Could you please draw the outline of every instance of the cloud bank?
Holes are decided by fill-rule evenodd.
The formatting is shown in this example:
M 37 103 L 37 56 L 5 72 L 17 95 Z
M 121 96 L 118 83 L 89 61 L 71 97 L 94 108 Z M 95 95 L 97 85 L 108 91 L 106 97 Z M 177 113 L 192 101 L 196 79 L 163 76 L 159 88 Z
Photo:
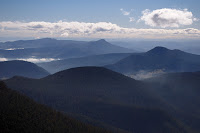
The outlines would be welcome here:
M 66 38 L 117 38 L 139 38 L 144 39 L 142 38 L 153 39 L 163 39 L 170 38 L 174 39 L 181 38 L 196 38 L 200 39 L 200 30 L 198 29 L 193 28 L 181 29 L 146 29 L 128 28 L 120 27 L 119 25 L 108 22 L 89 23 L 81 22 L 68 22 L 64 21 L 52 22 L 39 21 L 31 22 L 26 22 L 14 21 L 16 22 L 8 21 L 2 21 L 4 22 L 0 22 L 0 36 L 3 37 L 16 37 L 23 38 L 28 37 L 37 38 L 50 37 L 55 38 L 59 37 Z M 169 25 L 169 23 L 174 24 L 177 28 L 177 26 L 175 22 L 177 21 L 170 22 L 172 21 L 168 21 L 163 24 L 160 24 L 162 23 L 156 21 L 155 25 L 159 25 L 163 27 L 165 27 Z M 188 24 L 192 23 L 190 22 L 184 22 L 182 23 Z M 152 25 L 154 25 L 154 22 L 152 22 Z
M 142 70 L 140 71 L 135 74 L 131 75 L 126 75 L 128 76 L 135 79 L 140 80 L 141 80 L 153 77 L 158 76 L 165 73 L 164 69 L 157 69 L 152 71 L 148 71 Z
M 23 49 L 25 48 L 11 48 L 7 49 L 4 50 L 14 50 Z
M 143 16 L 140 19 L 140 21 L 144 21 L 146 25 L 148 25 L 154 27 L 159 27 L 163 28 L 170 27 L 175 27 L 177 28 L 181 26 L 190 25 L 195 21 L 198 19 L 194 18 L 192 12 L 188 11 L 187 9 L 181 10 L 165 8 L 161 9 L 159 9 L 151 11 L 147 9 L 142 12 Z
M 0 58 L 0 62 L 3 61 L 7 61 L 7 59 L 5 58 Z
M 59 60 L 61 59 L 49 58 L 18 58 L 14 59 L 4 58 L 0 58 L 0 61 L 4 61 L 17 60 L 21 60 L 35 63 L 47 62 Z
M 61 59 L 47 58 L 19 58 L 15 60 L 21 60 L 35 63 L 47 62 L 59 60 Z

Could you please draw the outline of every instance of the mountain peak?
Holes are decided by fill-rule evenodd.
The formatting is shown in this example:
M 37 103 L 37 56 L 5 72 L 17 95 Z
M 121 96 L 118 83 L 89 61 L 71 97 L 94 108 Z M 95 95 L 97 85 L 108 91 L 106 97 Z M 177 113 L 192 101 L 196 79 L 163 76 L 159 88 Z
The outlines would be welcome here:
M 106 45 L 111 43 L 107 42 L 105 39 L 101 39 L 96 41 L 92 41 L 90 42 L 93 46 L 94 44 L 97 45 Z
M 95 42 L 95 43 L 100 44 L 108 44 L 108 43 L 105 39 L 101 39 L 96 41 Z
M 169 51 L 170 51 L 170 50 L 164 47 L 158 46 L 148 51 L 148 53 L 157 53 L 155 54 L 165 53 Z
M 104 39 L 101 39 L 96 42 L 108 42 Z

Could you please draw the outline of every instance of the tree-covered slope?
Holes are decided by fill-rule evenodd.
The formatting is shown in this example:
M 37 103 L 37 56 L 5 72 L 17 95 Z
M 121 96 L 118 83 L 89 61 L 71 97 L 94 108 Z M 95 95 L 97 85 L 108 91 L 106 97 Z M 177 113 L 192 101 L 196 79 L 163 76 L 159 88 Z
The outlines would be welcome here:
M 53 74 L 41 79 L 31 79 L 20 77 L 14 77 L 10 79 L 5 81 L 8 86 L 22 92 L 31 97 L 37 101 L 48 105 L 58 110 L 68 113 L 74 113 L 79 115 L 83 115 L 90 118 L 101 122 L 113 127 L 132 132 L 144 133 L 148 130 L 149 133 L 159 132 L 168 133 L 183 133 L 187 132 L 182 124 L 178 122 L 172 117 L 163 111 L 157 108 L 165 109 L 169 112 L 175 110 L 169 105 L 164 101 L 157 95 L 151 92 L 147 85 L 139 81 L 135 80 L 113 71 L 100 67 L 80 67 L 66 70 Z M 154 108 L 153 110 L 150 108 Z
M 50 108 L 35 102 L 26 96 L 22 95 L 17 92 L 7 88 L 5 84 L 2 82 L 0 82 L 0 131 L 3 133 L 18 133 L 16 132 L 24 133 L 28 133 L 26 132 L 33 133 L 42 133 L 46 132 L 51 133 L 100 133 L 107 132 L 107 131 L 100 128 L 97 128 L 80 122 L 76 120 L 62 114 Z

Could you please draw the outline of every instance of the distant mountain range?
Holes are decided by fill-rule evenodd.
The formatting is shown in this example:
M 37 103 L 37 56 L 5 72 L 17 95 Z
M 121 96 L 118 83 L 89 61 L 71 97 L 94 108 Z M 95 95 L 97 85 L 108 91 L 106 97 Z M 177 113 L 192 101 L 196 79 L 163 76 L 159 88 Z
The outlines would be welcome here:
M 88 42 L 84 41 L 59 40 L 46 38 L 44 39 L 0 43 L 0 58 L 55 58 L 60 60 L 51 62 L 34 64 L 26 61 L 10 61 L 0 62 L 0 79 L 3 79 L 7 86 L 24 94 L 41 104 L 44 104 L 87 123 L 111 130 L 114 132 L 135 133 L 196 133 L 200 132 L 199 122 L 200 124 L 200 87 L 200 55 L 196 55 L 177 50 L 171 50 L 164 47 L 156 47 L 144 53 L 132 53 L 135 51 L 113 45 L 102 39 L 97 41 L 92 41 Z M 28 112 L 34 112 L 31 110 L 27 111 L 25 107 L 32 109 L 28 103 L 24 104 L 23 103 L 30 100 L 19 101 L 21 96 L 8 89 L 1 82 L 0 84 L 5 90 L 0 89 L 3 95 L 1 105 L 3 106 L 10 105 L 6 108 L 12 112 L 2 110 L 4 115 L 0 117 L 7 120 L 9 113 L 18 120 L 18 116 L 15 111 L 16 106 L 22 107 L 22 113 L 30 117 Z M 63 115 L 58 120 L 55 113 L 55 119 L 62 125 L 59 126 L 54 123 L 53 127 L 64 129 Z M 82 125 L 80 122 L 77 126 L 78 132 L 82 130 L 85 131 L 89 129 L 88 125 Z M 20 104 L 15 106 L 15 94 Z M 97 132 L 102 130 L 91 126 L 92 131 L 98 130 Z M 138 79 L 147 78 L 144 80 L 134 80 L 135 76 Z M 55 73 L 49 76 L 49 72 Z M 46 122 L 46 118 L 41 123 Z M 8 104 L 13 102 L 13 105 Z M 48 120 L 53 118 L 47 118 Z
M 110 41 L 111 43 L 116 45 L 119 46 L 131 49 L 137 50 L 139 52 L 145 52 L 157 46 L 162 46 L 171 49 L 177 49 L 190 53 L 200 55 L 200 41 L 198 40 L 181 40 L 177 41 L 167 40 L 135 40 L 131 40 L 125 39 L 127 40 L 119 41 Z
M 1 81 L 0 84 L 0 131 L 3 133 L 18 133 L 16 132 L 25 133 L 32 133 L 47 132 L 51 133 L 55 132 L 64 133 L 68 132 L 73 133 L 108 133 L 108 131 L 89 125 L 80 122 L 72 118 L 50 108 L 35 102 L 26 96 L 22 95 L 17 92 L 7 88 L 5 84 Z
M 164 98 L 159 93 L 155 93 L 153 87 L 155 87 L 155 83 L 144 81 L 138 81 L 102 67 L 80 67 L 66 70 L 59 72 L 41 79 L 32 79 L 21 77 L 14 77 L 5 81 L 8 86 L 25 94 L 39 102 L 50 106 L 60 111 L 85 116 L 94 120 L 116 128 L 131 132 L 152 133 L 158 132 L 169 133 L 180 133 L 191 132 L 189 128 L 181 122 L 187 123 L 184 120 L 180 121 L 167 114 L 169 113 L 178 118 L 179 114 L 184 118 L 189 118 L 193 119 L 195 118 L 185 113 L 180 113 L 178 109 Z M 190 125 L 193 128 L 199 121 L 196 115 L 197 121 Z
M 58 40 L 49 38 L 43 38 L 45 39 L 31 40 L 25 40 L 10 42 L 0 43 L 0 57 L 3 58 L 14 58 L 12 59 L 21 58 L 56 58 L 63 59 L 75 57 L 80 57 L 99 54 L 118 53 L 129 53 L 134 51 L 132 50 L 111 44 L 103 39 L 96 41 L 92 41 L 88 42 L 84 41 L 62 40 Z
M 115 63 L 120 60 L 132 54 L 130 53 L 114 53 L 110 54 L 107 54 L 95 55 L 83 57 L 77 58 L 72 58 L 61 60 L 48 62 L 40 63 L 36 64 L 39 66 L 40 66 L 46 70 L 52 73 L 54 73 L 63 70 L 71 68 L 87 66 L 102 66 Z
M 109 65 L 105 67 L 124 74 L 130 75 L 139 73 L 141 71 L 150 72 L 158 70 L 162 70 L 165 72 L 182 72 L 199 71 L 200 69 L 200 55 L 196 55 L 188 53 L 178 50 L 170 50 L 166 48 L 162 47 L 155 47 L 155 48 L 147 52 L 143 53 L 139 53 L 133 54 L 113 64 Z
M 25 61 L 15 60 L 13 61 L 8 61 L 0 62 L 0 79 L 4 79 L 13 77 L 14 76 L 22 76 L 32 78 L 41 78 L 46 76 L 50 74 L 45 70 L 42 68 L 38 66 L 33 63 L 27 62 Z

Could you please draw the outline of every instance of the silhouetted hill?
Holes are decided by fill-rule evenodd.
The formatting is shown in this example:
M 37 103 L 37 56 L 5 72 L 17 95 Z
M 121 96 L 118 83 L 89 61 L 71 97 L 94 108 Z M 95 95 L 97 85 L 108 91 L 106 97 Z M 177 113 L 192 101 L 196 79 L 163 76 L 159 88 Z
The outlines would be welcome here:
M 155 108 L 160 108 L 173 111 L 173 108 L 148 89 L 146 85 L 139 81 L 130 78 L 123 75 L 101 67 L 80 67 L 66 70 L 53 74 L 41 79 L 31 79 L 19 77 L 14 77 L 10 79 L 5 81 L 8 86 L 13 88 L 31 97 L 37 101 L 48 105 L 60 111 L 82 115 L 86 116 L 97 121 L 104 123 L 113 127 L 120 128 L 127 131 L 133 132 L 138 131 L 136 132 L 146 133 L 147 131 L 150 133 L 158 132 L 169 133 L 182 133 L 186 132 L 185 127 L 170 116 L 164 112 Z M 154 108 L 156 109 L 149 109 Z
M 4 83 L 0 81 L 0 131 L 3 133 L 17 133 L 15 132 L 25 133 L 29 132 L 30 133 L 48 132 L 71 133 L 98 133 L 107 132 L 105 130 L 88 125 L 80 122 L 76 120 L 62 114 L 50 108 L 40 104 L 35 103 L 34 101 L 27 97 L 18 93 L 18 92 L 8 89 Z
M 0 62 L 0 79 L 5 78 L 10 78 L 14 76 L 22 76 L 32 78 L 39 78 L 44 77 L 50 74 L 45 70 L 42 68 L 38 66 L 33 63 L 28 62 L 24 61 L 15 60 L 13 61 L 8 61 Z
M 9 58 L 15 58 L 13 59 L 20 58 L 32 58 L 34 55 L 34 58 L 58 58 L 62 59 L 78 57 L 101 54 L 116 53 L 128 53 L 133 52 L 133 50 L 113 45 L 106 41 L 102 39 L 103 40 L 94 41 L 86 42 L 88 41 L 83 41 L 63 40 L 59 40 L 47 38 L 43 39 L 33 40 L 25 40 L 10 42 L 0 43 L 0 57 Z M 16 50 L 5 50 L 8 49 L 12 49 L 14 48 Z
M 48 93 L 50 99 L 56 96 L 54 95 L 59 95 L 58 97 L 64 96 L 62 97 L 72 105 L 74 101 L 69 98 L 76 98 L 76 102 L 84 101 L 88 99 L 97 98 L 101 101 L 107 100 L 111 101 L 116 100 L 120 103 L 121 102 L 127 102 L 141 105 L 143 104 L 151 106 L 151 104 L 156 104 L 154 103 L 162 104 L 162 102 L 157 102 L 157 100 L 151 92 L 149 92 L 141 82 L 135 80 L 113 71 L 100 67 L 79 67 L 77 68 L 73 68 L 56 73 L 48 76 L 39 80 L 35 79 L 30 79 L 22 77 L 14 77 L 5 81 L 6 83 L 8 82 L 9 86 L 14 89 L 18 89 L 26 91 L 30 91 L 34 90 L 34 93 L 41 93 L 44 89 L 44 93 Z M 22 84 L 17 86 L 18 82 L 21 82 Z M 137 98 L 141 100 L 137 101 Z M 29 89 L 31 86 L 31 90 Z M 68 97 L 68 99 L 65 98 Z M 59 84 L 59 89 L 58 87 Z
M 200 69 L 200 56 L 188 53 L 178 50 L 170 50 L 166 48 L 162 47 L 155 47 L 155 48 L 145 53 L 135 54 L 133 54 L 121 60 L 114 64 L 106 66 L 108 68 L 115 71 L 126 74 L 131 75 L 131 74 L 135 74 L 141 71 L 149 72 L 157 70 L 162 70 L 165 72 L 176 72 L 195 71 L 199 71 Z
M 102 54 L 111 53 L 122 53 L 133 52 L 133 50 L 132 50 L 118 46 L 112 44 L 103 39 L 100 39 L 102 40 L 88 42 L 88 46 L 86 47 L 88 51 L 99 54 L 104 53 Z
M 148 52 L 148 53 L 157 54 L 165 54 L 170 51 L 168 50 L 170 49 L 168 49 L 164 47 L 158 46 L 154 48 L 149 51 Z
M 112 53 L 114 54 L 110 54 L 96 55 L 90 56 L 77 58 L 73 58 L 61 60 L 49 62 L 42 63 L 38 63 L 38 65 L 42 67 L 46 70 L 52 73 L 54 73 L 63 70 L 76 67 L 91 66 L 102 66 L 115 63 L 120 60 L 130 55 L 130 53 Z

